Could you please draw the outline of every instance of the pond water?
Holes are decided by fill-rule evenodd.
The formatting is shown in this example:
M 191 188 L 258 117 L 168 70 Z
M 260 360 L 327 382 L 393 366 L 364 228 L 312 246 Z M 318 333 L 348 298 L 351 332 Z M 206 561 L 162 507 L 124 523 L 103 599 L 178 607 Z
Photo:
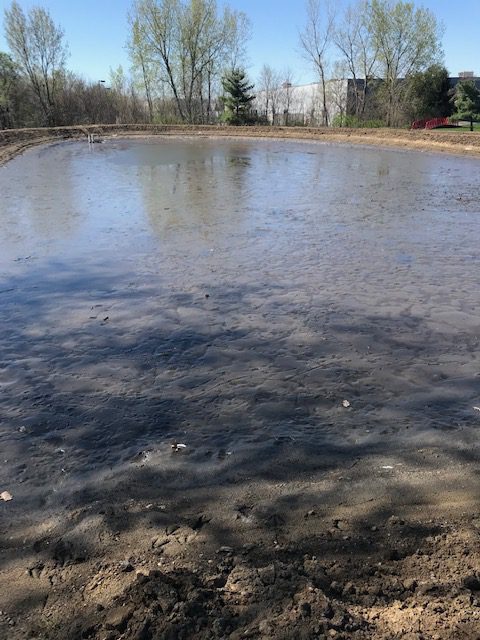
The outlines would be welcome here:
M 477 160 L 420 153 L 273 140 L 169 138 L 158 140 L 109 140 L 100 145 L 70 142 L 32 151 L 0 168 L 0 444 L 4 460 L 0 482 L 24 487 L 25 495 L 43 483 L 59 488 L 72 479 L 154 456 L 171 455 L 171 442 L 185 442 L 187 463 L 220 465 L 243 450 L 280 458 L 285 450 L 311 453 L 332 450 L 354 456 L 372 448 L 410 445 L 447 439 L 474 443 L 480 420 L 479 406 L 480 209 Z

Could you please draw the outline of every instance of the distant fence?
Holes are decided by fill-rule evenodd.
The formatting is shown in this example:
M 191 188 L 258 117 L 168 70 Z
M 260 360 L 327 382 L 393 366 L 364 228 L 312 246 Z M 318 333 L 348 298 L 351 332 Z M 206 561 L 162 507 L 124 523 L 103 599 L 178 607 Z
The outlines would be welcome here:
M 411 126 L 411 129 L 433 129 L 438 127 L 447 126 L 451 124 L 448 117 L 441 118 L 437 118 L 414 121 Z

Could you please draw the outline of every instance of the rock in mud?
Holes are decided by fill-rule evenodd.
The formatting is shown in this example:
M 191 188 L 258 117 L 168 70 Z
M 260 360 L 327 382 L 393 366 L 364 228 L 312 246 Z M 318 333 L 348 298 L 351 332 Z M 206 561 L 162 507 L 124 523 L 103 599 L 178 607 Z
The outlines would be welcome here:
M 105 628 L 109 630 L 116 630 L 122 633 L 126 629 L 128 622 L 132 616 L 134 611 L 134 606 L 120 606 L 113 609 L 109 610 L 105 618 Z
M 413 591 L 417 588 L 418 584 L 416 580 L 412 578 L 413 579 L 408 579 L 404 580 L 403 585 L 404 589 L 408 591 Z

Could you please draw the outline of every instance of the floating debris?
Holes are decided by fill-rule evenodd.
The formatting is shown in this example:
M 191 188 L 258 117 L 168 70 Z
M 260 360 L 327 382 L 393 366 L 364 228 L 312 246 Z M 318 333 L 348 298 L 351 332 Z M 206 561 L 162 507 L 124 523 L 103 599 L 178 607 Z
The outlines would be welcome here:
M 7 491 L 3 491 L 0 495 L 0 499 L 6 502 L 13 500 L 13 496 Z
M 342 406 L 345 408 L 349 408 L 351 405 L 351 403 L 347 400 L 343 400 L 342 402 Z
M 183 443 L 173 443 L 171 446 L 172 450 L 176 452 L 187 448 L 187 445 Z

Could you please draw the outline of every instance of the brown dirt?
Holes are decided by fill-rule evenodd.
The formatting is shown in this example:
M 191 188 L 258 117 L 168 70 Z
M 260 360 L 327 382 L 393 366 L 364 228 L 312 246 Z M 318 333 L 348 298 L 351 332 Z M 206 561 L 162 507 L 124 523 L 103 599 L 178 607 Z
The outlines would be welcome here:
M 222 136 L 284 138 L 324 141 L 328 143 L 341 143 L 393 147 L 475 156 L 480 155 L 480 133 L 474 132 L 461 133 L 444 130 L 364 129 L 353 129 L 273 127 L 237 127 L 198 125 L 90 125 L 86 126 L 7 130 L 0 131 L 0 165 L 31 147 L 59 140 L 86 137 L 89 132 L 103 137 L 116 136 L 173 135 Z
M 332 469 L 293 475 L 288 482 L 245 478 L 240 470 L 224 486 L 208 486 L 198 477 L 197 488 L 182 489 L 171 486 L 151 486 L 148 477 L 115 478 L 82 496 L 82 506 L 36 526 L 16 526 L 5 533 L 0 559 L 2 563 L 0 637 L 10 638 L 126 640 L 238 638 L 275 639 L 304 638 L 373 639 L 479 639 L 480 624 L 480 517 L 472 469 L 434 450 L 423 449 L 417 458 L 385 465 L 380 457 L 353 460 L 342 470 L 338 459 Z M 182 467 L 181 454 L 172 453 L 173 463 Z M 294 465 L 294 460 L 285 460 L 285 467 Z

